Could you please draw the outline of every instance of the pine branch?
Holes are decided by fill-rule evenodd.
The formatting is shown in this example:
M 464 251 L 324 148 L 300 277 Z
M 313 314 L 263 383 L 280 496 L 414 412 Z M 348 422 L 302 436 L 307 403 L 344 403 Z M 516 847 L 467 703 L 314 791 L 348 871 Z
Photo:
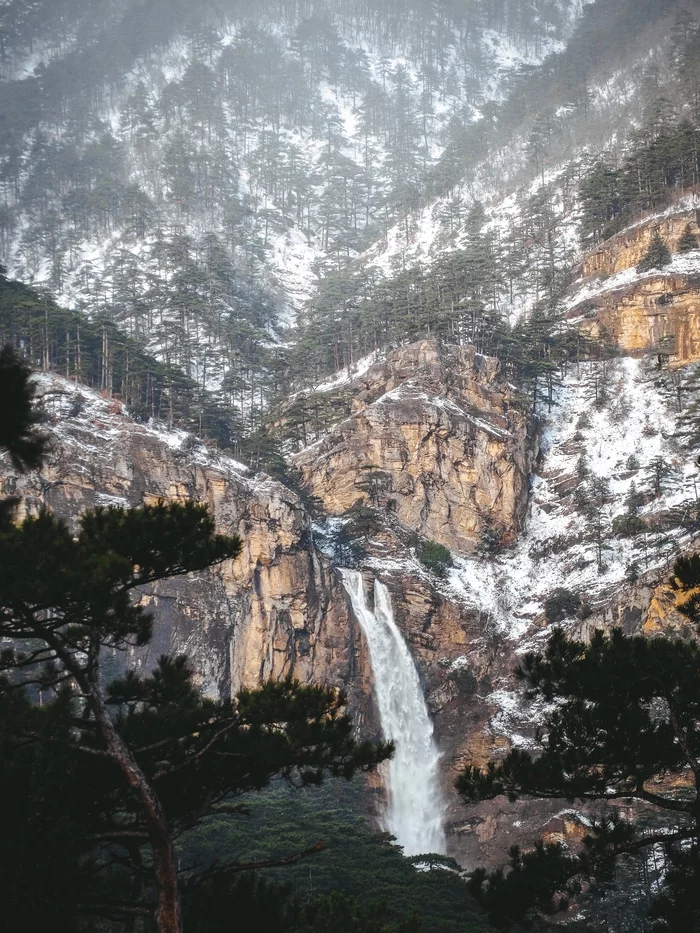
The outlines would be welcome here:
M 198 884 L 205 880 L 227 874 L 271 868 L 294 864 L 325 849 L 325 842 L 321 840 L 311 847 L 297 853 L 279 858 L 252 862 L 240 862 L 232 863 L 222 866 L 216 866 L 205 872 L 197 880 Z
M 691 814 L 697 810 L 697 801 L 680 801 L 660 796 L 647 791 L 642 788 L 640 788 L 632 794 L 628 795 L 645 801 L 665 810 L 687 814 Z
M 94 842 L 103 841 L 133 840 L 136 841 L 140 840 L 145 842 L 149 839 L 148 834 L 144 831 L 139 831 L 135 830 L 131 831 L 118 831 L 114 830 L 95 834 L 88 837 L 89 840 Z
M 128 902 L 112 901 L 94 901 L 96 902 L 80 903 L 76 905 L 78 911 L 85 913 L 100 915 L 124 915 L 148 917 L 150 919 L 154 919 L 154 911 L 149 908 L 136 905 Z
M 184 769 L 190 766 L 202 758 L 222 737 L 239 726 L 238 720 L 232 720 L 222 729 L 218 730 L 208 743 L 194 755 L 185 762 L 179 765 L 174 765 L 161 769 L 154 774 L 152 778 L 154 782 L 165 776 Z

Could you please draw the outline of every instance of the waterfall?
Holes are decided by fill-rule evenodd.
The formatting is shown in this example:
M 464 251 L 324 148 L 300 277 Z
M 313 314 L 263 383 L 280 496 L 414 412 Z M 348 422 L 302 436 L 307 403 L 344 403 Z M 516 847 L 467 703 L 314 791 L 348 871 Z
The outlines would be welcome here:
M 395 836 L 407 855 L 446 852 L 446 845 L 443 822 L 444 805 L 439 783 L 438 769 L 439 755 L 433 736 L 433 725 L 428 713 L 417 670 L 410 652 L 394 620 L 389 591 L 380 581 L 375 581 L 375 605 L 373 611 L 367 604 L 362 576 L 358 571 L 341 570 L 342 579 L 367 642 L 375 684 L 376 698 L 384 737 L 396 743 L 395 757 L 384 766 L 388 797 L 388 804 L 384 818 L 385 829 Z

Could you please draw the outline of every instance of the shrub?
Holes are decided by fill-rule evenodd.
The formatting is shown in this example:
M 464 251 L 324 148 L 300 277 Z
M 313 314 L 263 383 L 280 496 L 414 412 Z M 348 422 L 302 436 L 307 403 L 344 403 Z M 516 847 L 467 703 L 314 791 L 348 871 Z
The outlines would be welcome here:
M 431 540 L 428 540 L 423 543 L 418 553 L 419 559 L 425 568 L 438 576 L 445 577 L 447 570 L 453 566 L 453 560 L 451 552 L 443 546 Z
M 638 581 L 640 576 L 641 571 L 639 563 L 637 561 L 633 561 L 626 567 L 625 574 L 625 580 L 630 583 L 634 583 Z
M 693 233 L 691 224 L 689 222 L 685 228 L 684 232 L 678 245 L 678 251 L 682 253 L 692 251 L 698 249 L 698 241 L 697 236 Z
M 478 549 L 479 556 L 491 556 L 500 552 L 504 544 L 504 535 L 502 529 L 488 524 L 481 533 Z
M 188 433 L 185 437 L 182 442 L 181 449 L 184 451 L 191 451 L 197 448 L 202 445 L 202 441 L 192 433 Z
M 572 591 L 565 588 L 558 588 L 552 592 L 545 602 L 545 617 L 548 624 L 556 624 L 560 622 L 565 618 L 576 615 L 579 611 L 581 607 L 581 600 L 579 596 Z
M 643 520 L 637 516 L 632 514 L 626 514 L 617 517 L 613 520 L 612 529 L 613 534 L 617 537 L 634 537 L 645 532 L 647 528 Z

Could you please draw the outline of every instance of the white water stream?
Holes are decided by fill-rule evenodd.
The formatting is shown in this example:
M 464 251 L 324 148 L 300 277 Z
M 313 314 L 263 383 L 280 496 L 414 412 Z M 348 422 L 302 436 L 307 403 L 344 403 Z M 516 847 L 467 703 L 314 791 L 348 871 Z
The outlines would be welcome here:
M 375 604 L 372 610 L 367 603 L 362 575 L 358 571 L 344 570 L 340 573 L 367 642 L 375 684 L 376 698 L 384 737 L 396 743 L 395 757 L 384 767 L 388 794 L 388 804 L 384 818 L 385 829 L 391 833 L 408 856 L 432 853 L 445 853 L 446 845 L 443 821 L 444 805 L 438 774 L 439 753 L 433 735 L 433 728 L 413 658 L 394 620 L 389 591 L 380 581 L 375 581 Z

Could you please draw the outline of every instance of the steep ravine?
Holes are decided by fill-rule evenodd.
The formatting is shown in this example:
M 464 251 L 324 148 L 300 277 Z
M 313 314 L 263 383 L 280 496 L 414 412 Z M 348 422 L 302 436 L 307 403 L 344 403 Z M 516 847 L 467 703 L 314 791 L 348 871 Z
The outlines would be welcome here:
M 314 547 L 311 520 L 296 494 L 265 476 L 254 476 L 230 458 L 207 448 L 188 435 L 134 422 L 117 401 L 45 373 L 37 376 L 53 450 L 42 472 L 20 477 L 3 463 L 3 489 L 20 495 L 17 519 L 47 506 L 72 524 L 83 510 L 97 505 L 131 507 L 161 499 L 183 501 L 190 498 L 209 503 L 219 529 L 241 533 L 245 551 L 235 563 L 159 586 L 141 597 L 156 610 L 157 625 L 152 646 L 135 660 L 146 666 L 161 653 L 183 651 L 192 657 L 204 690 L 218 696 L 287 675 L 345 688 L 360 731 L 368 736 L 380 734 L 367 646 L 339 577 L 328 558 Z M 450 491 L 450 478 L 461 469 L 477 502 L 483 496 L 482 521 L 487 521 L 489 504 L 503 499 L 502 525 L 513 534 L 522 521 L 527 500 L 527 474 L 535 449 L 523 414 L 514 407 L 510 416 L 503 413 L 510 391 L 500 380 L 494 362 L 465 351 L 446 362 L 438 345 L 426 341 L 399 351 L 363 378 L 364 393 L 378 401 L 411 379 L 413 428 L 405 441 L 408 465 L 414 464 L 425 433 L 439 436 L 442 492 L 433 499 L 425 498 L 412 514 L 412 498 L 392 517 L 395 525 L 405 519 L 410 532 L 415 515 L 423 514 L 422 530 L 439 534 L 440 522 L 435 519 Z M 376 576 L 386 585 L 396 621 L 414 656 L 441 752 L 439 781 L 450 809 L 454 807 L 452 746 L 483 726 L 483 717 L 474 703 L 474 677 L 451 668 L 452 660 L 469 653 L 476 668 L 483 653 L 480 615 L 439 593 L 431 576 L 417 567 L 404 542 L 388 534 Z M 448 532 L 472 549 L 478 539 L 478 526 L 456 507 Z M 448 813 L 448 850 L 461 858 L 467 850 L 453 837 Z M 393 415 L 400 421 L 404 408 L 400 399 Z M 498 461 L 498 470 L 491 469 L 489 449 Z
M 531 744 L 538 711 L 522 707 L 512 674 L 519 653 L 546 638 L 542 607 L 546 595 L 563 580 L 593 597 L 592 613 L 584 623 L 569 620 L 576 632 L 621 622 L 629 632 L 680 625 L 663 585 L 674 549 L 693 547 L 692 539 L 679 528 L 670 551 L 638 555 L 635 542 L 617 542 L 604 573 L 596 569 L 589 538 L 572 499 L 580 450 L 589 449 L 591 470 L 613 479 L 608 519 L 619 513 L 632 481 L 642 484 L 647 459 L 660 453 L 673 462 L 679 481 L 658 500 L 648 496 L 642 514 L 646 521 L 663 525 L 697 480 L 692 460 L 674 446 L 670 400 L 664 397 L 655 372 L 636 359 L 622 360 L 610 377 L 617 394 L 628 398 L 623 420 L 614 406 L 594 411 L 589 390 L 600 364 L 586 364 L 569 374 L 539 437 L 513 389 L 502 379 L 497 363 L 466 348 L 448 349 L 428 340 L 399 348 L 347 380 L 348 414 L 325 437 L 292 457 L 307 491 L 320 498 L 336 530 L 352 506 L 373 498 L 362 478 L 366 465 L 390 478 L 373 499 L 382 525 L 368 536 L 360 562 L 369 603 L 374 583 L 391 603 L 393 618 L 413 657 L 440 753 L 439 785 L 446 804 L 446 849 L 466 867 L 501 864 L 510 844 L 529 845 L 543 833 L 553 838 L 577 837 L 581 823 L 575 812 L 558 804 L 493 802 L 466 809 L 455 796 L 454 777 L 465 764 L 484 765 L 513 746 Z M 41 473 L 21 477 L 3 465 L 3 489 L 21 494 L 18 518 L 46 505 L 73 523 L 82 510 L 99 504 L 129 507 L 160 499 L 207 501 L 221 530 L 240 532 L 245 542 L 242 557 L 213 571 L 168 583 L 142 595 L 155 608 L 158 621 L 153 646 L 135 660 L 145 665 L 162 652 L 185 651 L 192 657 L 205 691 L 220 695 L 288 675 L 345 688 L 361 734 L 379 735 L 380 719 L 367 643 L 333 561 L 333 543 L 317 549 L 313 524 L 298 496 L 281 484 L 248 470 L 188 435 L 134 422 L 116 401 L 62 379 L 44 374 L 38 377 L 52 443 L 51 457 Z M 416 534 L 448 546 L 457 556 L 455 569 L 443 581 L 426 571 L 416 556 Z M 478 554 L 484 531 L 496 529 L 505 547 L 499 555 Z M 625 582 L 627 564 L 638 557 L 646 561 L 638 583 Z M 625 461 L 639 447 L 643 462 L 631 471 Z M 384 799 L 376 785 L 375 811 Z

